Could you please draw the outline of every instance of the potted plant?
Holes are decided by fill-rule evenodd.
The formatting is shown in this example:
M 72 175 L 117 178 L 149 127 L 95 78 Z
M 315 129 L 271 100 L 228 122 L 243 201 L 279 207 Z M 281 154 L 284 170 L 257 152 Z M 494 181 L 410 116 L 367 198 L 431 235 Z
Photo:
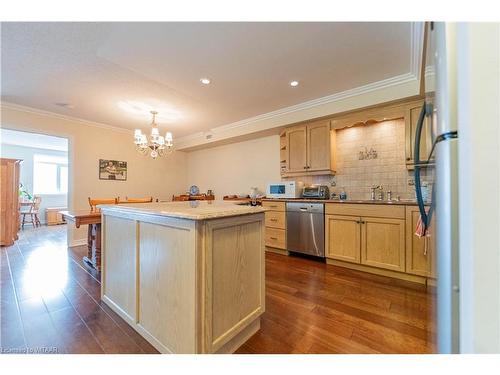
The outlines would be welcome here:
M 33 196 L 28 192 L 22 183 L 20 183 L 19 188 L 19 196 L 22 201 L 31 201 L 33 200 Z

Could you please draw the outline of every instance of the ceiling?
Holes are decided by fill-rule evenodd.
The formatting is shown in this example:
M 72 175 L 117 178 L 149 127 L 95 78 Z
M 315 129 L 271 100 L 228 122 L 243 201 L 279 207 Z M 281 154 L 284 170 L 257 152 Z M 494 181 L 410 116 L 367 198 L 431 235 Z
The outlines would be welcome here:
M 3 23 L 1 37 L 1 96 L 3 101 L 123 128 L 146 128 L 150 120 L 149 109 L 158 110 L 160 129 L 173 131 L 174 137 L 186 136 L 322 97 L 408 73 L 412 68 L 412 23 L 401 23 Z M 211 78 L 211 84 L 205 86 L 198 81 L 203 77 Z M 290 80 L 299 80 L 299 87 L 290 87 Z M 69 107 L 56 104 L 69 103 Z
M 1 144 L 5 144 L 50 150 L 63 151 L 68 151 L 68 139 L 40 134 L 18 131 L 1 128 L 0 131 L 0 136 Z

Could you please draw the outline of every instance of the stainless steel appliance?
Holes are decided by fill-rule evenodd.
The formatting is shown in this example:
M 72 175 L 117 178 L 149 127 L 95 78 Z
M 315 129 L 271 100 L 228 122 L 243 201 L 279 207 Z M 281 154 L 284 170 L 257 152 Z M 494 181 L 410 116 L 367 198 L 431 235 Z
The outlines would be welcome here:
M 329 190 L 328 186 L 324 185 L 315 185 L 307 187 L 303 188 L 302 198 L 321 199 L 329 199 L 330 193 L 329 195 Z
M 300 198 L 302 193 L 303 187 L 303 183 L 298 181 L 281 181 L 283 182 L 269 183 L 267 187 L 266 196 L 268 198 L 288 198 L 286 199 L 295 198 Z
M 323 203 L 310 203 L 286 202 L 287 240 L 287 250 L 290 251 L 321 257 L 325 257 L 324 240 L 324 207 Z
M 426 102 L 423 107 L 417 124 L 415 140 L 415 182 L 416 196 L 424 227 L 424 231 L 428 230 L 434 210 L 436 215 L 436 228 L 430 228 L 436 241 L 437 257 L 438 301 L 437 306 L 438 336 L 438 352 L 443 353 L 459 353 L 459 269 L 458 236 L 458 150 L 456 64 L 457 59 L 456 46 L 456 25 L 451 23 L 435 23 L 427 25 L 427 52 L 425 84 Z M 421 170 L 431 174 L 433 170 L 426 167 L 434 151 L 436 156 L 435 181 L 430 208 L 426 212 L 422 191 Z M 426 116 L 431 127 L 433 144 L 429 155 L 420 155 L 420 143 Z

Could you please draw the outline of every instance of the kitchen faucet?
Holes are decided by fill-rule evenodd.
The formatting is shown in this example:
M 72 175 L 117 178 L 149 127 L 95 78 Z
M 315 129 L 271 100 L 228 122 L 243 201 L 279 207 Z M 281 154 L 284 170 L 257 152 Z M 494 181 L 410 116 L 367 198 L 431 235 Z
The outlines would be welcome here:
M 371 189 L 371 200 L 375 201 L 376 199 L 381 200 L 385 199 L 384 198 L 384 195 L 383 188 L 381 185 L 376 185 L 378 186 L 373 186 Z M 379 193 L 377 198 L 376 197 L 376 191 L 379 190 Z

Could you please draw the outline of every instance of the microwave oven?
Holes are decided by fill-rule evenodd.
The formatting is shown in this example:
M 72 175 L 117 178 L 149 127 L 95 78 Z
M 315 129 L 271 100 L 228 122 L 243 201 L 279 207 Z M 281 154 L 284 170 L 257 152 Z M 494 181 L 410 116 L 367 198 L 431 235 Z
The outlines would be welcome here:
M 267 187 L 266 196 L 268 198 L 288 198 L 286 199 L 295 198 L 300 198 L 302 194 L 303 186 L 303 182 L 293 181 L 282 181 L 284 182 L 269 183 Z

